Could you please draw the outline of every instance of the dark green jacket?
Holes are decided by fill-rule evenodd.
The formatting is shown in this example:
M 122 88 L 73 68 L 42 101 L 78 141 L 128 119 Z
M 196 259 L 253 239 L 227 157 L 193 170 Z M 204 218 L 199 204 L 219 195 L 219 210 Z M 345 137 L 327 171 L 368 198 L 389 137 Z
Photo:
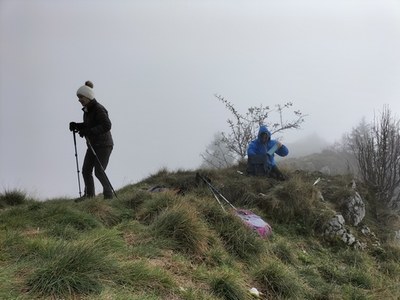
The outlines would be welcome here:
M 99 103 L 94 99 L 89 102 L 87 106 L 82 109 L 84 111 L 83 120 L 84 120 L 83 124 L 86 130 L 86 136 L 94 147 L 102 147 L 113 146 L 113 141 L 111 133 L 111 127 L 112 125 L 108 115 L 108 111 Z

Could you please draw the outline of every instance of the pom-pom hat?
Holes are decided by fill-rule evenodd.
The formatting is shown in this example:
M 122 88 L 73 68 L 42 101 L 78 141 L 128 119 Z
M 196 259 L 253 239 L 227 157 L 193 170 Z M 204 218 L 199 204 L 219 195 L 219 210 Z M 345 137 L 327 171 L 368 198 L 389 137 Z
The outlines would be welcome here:
M 81 95 L 91 100 L 93 100 L 95 97 L 94 92 L 92 88 L 93 88 L 93 86 L 92 82 L 88 81 L 86 81 L 85 85 L 80 87 L 77 91 L 77 96 Z

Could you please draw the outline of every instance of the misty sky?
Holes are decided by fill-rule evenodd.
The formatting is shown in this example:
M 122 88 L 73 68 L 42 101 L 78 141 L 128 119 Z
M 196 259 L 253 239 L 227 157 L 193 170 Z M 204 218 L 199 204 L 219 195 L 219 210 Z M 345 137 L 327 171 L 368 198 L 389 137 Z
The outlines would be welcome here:
M 75 92 L 87 79 L 93 81 L 97 100 L 107 108 L 113 125 L 112 132 L 115 144 L 107 173 L 115 188 L 136 182 L 165 167 L 171 170 L 197 168 L 201 163 L 200 156 L 217 131 L 227 130 L 226 120 L 230 115 L 213 95 L 220 94 L 227 98 L 243 113 L 249 106 L 270 105 L 292 101 L 295 107 L 308 115 L 300 131 L 289 132 L 281 137 L 283 142 L 290 142 L 314 133 L 331 142 L 339 139 L 365 116 L 368 121 L 387 104 L 396 115 L 400 117 L 400 1 L 380 0 L 341 1 L 269 0 L 258 1 L 232 0 L 161 0 L 126 1 L 72 0 L 0 0 L 0 191 L 18 188 L 37 198 L 78 197 L 77 177 L 72 135 L 68 128 L 69 121 L 82 121 L 82 111 Z M 86 146 L 79 138 L 78 147 L 81 168 Z M 97 181 L 97 192 L 101 192 Z

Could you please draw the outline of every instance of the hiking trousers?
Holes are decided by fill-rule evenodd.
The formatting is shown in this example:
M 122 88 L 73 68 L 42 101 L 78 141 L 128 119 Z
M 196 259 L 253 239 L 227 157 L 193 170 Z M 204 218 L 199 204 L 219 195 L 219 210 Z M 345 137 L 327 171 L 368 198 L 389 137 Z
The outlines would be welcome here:
M 95 188 L 93 176 L 93 168 L 95 175 L 102 185 L 103 189 L 103 194 L 105 198 L 112 198 L 113 193 L 112 188 L 109 184 L 105 173 L 102 169 L 97 160 L 91 149 L 88 148 L 85 156 L 82 168 L 82 175 L 84 180 L 85 186 L 85 197 L 95 197 Z M 111 153 L 113 149 L 113 146 L 108 146 L 104 147 L 93 147 L 101 164 L 105 171 L 108 164 Z

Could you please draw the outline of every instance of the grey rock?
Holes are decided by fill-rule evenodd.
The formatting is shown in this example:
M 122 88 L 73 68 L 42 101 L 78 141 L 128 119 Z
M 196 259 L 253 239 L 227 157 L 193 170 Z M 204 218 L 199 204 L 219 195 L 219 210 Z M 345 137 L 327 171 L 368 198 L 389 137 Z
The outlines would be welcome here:
M 326 226 L 325 232 L 324 233 L 326 237 L 332 238 L 337 237 L 341 239 L 345 244 L 350 246 L 355 244 L 357 241 L 353 234 L 350 233 L 345 227 L 345 221 L 342 215 L 341 214 L 337 214 L 330 220 Z
M 351 225 L 356 226 L 362 221 L 365 216 L 366 211 L 365 208 L 365 203 L 357 191 L 354 196 L 349 198 L 345 201 L 343 215 L 346 221 L 351 224 Z

